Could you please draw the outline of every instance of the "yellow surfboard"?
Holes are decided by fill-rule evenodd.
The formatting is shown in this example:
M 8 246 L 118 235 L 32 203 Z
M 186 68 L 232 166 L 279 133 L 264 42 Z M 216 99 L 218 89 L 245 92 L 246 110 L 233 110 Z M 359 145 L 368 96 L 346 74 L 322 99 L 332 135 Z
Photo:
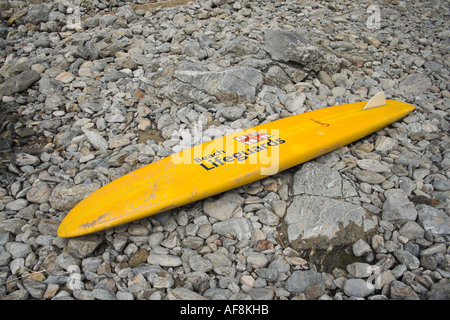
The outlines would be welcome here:
M 284 170 L 329 152 L 368 135 L 402 118 L 416 108 L 412 105 L 394 100 L 385 101 L 383 93 L 379 93 L 368 102 L 360 102 L 325 108 L 289 117 L 240 131 L 193 147 L 152 163 L 115 180 L 99 189 L 83 200 L 68 213 L 58 228 L 58 237 L 75 237 L 106 229 L 159 213 L 247 184 Z

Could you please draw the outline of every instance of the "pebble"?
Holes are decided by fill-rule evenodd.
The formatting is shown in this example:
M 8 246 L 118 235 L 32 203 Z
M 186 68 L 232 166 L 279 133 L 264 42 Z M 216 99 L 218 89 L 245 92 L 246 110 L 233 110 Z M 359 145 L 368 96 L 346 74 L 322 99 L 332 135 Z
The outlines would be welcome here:
M 375 289 L 374 285 L 362 279 L 348 279 L 345 283 L 344 288 L 344 292 L 347 296 L 352 297 L 363 298 L 367 296 L 372 294 L 375 290 Z
M 351 0 L 333 4 L 329 2 L 193 1 L 171 6 L 175 0 L 145 4 L 140 1 L 80 2 L 81 28 L 66 23 L 76 9 L 63 3 L 27 4 L 23 1 L 3 1 L 0 5 L 6 27 L 0 27 L 0 93 L 5 120 L 0 129 L 1 170 L 0 189 L 0 299 L 109 300 L 237 299 L 280 300 L 298 299 L 343 300 L 449 299 L 450 185 L 448 171 L 450 167 L 448 109 L 449 95 L 445 20 L 448 13 L 442 1 L 432 2 L 433 10 L 427 10 L 419 3 L 410 3 L 407 16 L 404 5 L 386 4 L 380 29 L 369 29 L 366 23 L 368 0 L 359 9 Z M 388 97 L 416 105 L 416 110 L 400 121 L 333 152 L 276 175 L 174 210 L 91 235 L 70 239 L 57 238 L 56 230 L 62 218 L 81 200 L 110 181 L 194 143 L 201 143 L 199 135 L 192 135 L 195 141 L 174 139 L 177 133 L 203 128 L 202 135 L 209 138 L 281 118 L 334 105 L 366 100 L 383 89 Z M 313 251 L 326 254 L 324 259 L 314 259 Z
M 62 82 L 66 84 L 72 82 L 75 78 L 75 77 L 72 73 L 68 72 L 64 72 L 55 77 L 55 80 L 57 80 Z

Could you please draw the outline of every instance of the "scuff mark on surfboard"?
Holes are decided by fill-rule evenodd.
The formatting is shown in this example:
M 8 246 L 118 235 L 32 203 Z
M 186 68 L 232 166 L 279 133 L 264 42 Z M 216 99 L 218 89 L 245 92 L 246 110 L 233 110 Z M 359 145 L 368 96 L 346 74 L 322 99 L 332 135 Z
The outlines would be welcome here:
M 102 220 L 106 218 L 108 215 L 108 213 L 104 213 L 106 214 L 101 215 L 96 219 L 91 222 L 88 222 L 80 225 L 81 228 L 86 229 L 90 228 L 96 224 L 102 223 L 103 222 Z

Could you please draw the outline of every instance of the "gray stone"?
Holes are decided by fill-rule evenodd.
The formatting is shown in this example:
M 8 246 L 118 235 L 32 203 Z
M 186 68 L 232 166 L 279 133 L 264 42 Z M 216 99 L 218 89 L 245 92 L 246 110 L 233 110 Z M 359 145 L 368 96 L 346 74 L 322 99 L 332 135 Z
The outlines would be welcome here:
M 434 245 L 422 250 L 420 253 L 420 256 L 433 255 L 437 254 L 438 253 L 445 254 L 446 250 L 446 245 L 443 243 L 438 243 Z
M 375 172 L 390 172 L 389 167 L 387 164 L 371 159 L 362 159 L 356 161 L 358 166 L 362 169 L 365 170 Z
M 402 224 L 408 221 L 414 221 L 417 216 L 417 212 L 415 208 L 413 203 L 408 199 L 404 191 L 400 189 L 393 189 L 385 191 L 386 200 L 383 206 L 382 215 L 382 219 L 393 223 L 397 223 Z
M 352 297 L 364 298 L 365 297 L 372 294 L 375 290 L 375 288 L 373 284 L 369 282 L 362 279 L 349 279 L 345 282 L 344 287 L 344 292 L 347 296 Z
M 229 234 L 235 236 L 239 241 L 248 240 L 251 238 L 251 232 L 253 231 L 253 227 L 251 223 L 247 218 L 239 217 L 235 217 L 213 224 L 213 232 L 224 236 Z
M 45 283 L 28 278 L 24 278 L 23 283 L 25 288 L 33 298 L 38 299 L 44 298 L 43 297 L 43 296 L 47 287 Z
M 189 258 L 189 266 L 190 266 L 192 270 L 196 271 L 207 272 L 213 269 L 211 268 L 213 267 L 211 261 L 208 260 L 203 258 L 199 255 L 191 255 Z
M 96 288 L 92 290 L 92 295 L 94 299 L 99 300 L 116 300 L 116 296 L 114 292 L 111 290 L 100 288 Z
M 184 48 L 183 53 L 190 57 L 195 57 L 199 60 L 203 60 L 204 59 L 208 56 L 206 52 L 203 50 L 202 49 L 198 43 L 188 43 Z
M 166 254 L 149 254 L 147 261 L 150 264 L 154 264 L 165 267 L 177 267 L 181 265 L 182 261 L 180 257 L 172 255 Z
M 1 221 L 0 222 L 0 230 L 4 232 L 10 232 L 14 234 L 16 234 L 20 233 L 23 226 L 27 224 L 27 221 L 19 218 L 11 218 L 13 219 L 8 219 Z
M 247 263 L 252 266 L 253 270 L 254 269 L 264 268 L 268 263 L 269 262 L 265 255 L 261 253 L 251 253 L 247 258 Z
M 326 72 L 322 71 L 321 70 L 318 74 L 318 78 L 320 81 L 322 83 L 329 87 L 330 89 L 335 87 L 335 85 L 332 79 Z
M 405 250 L 398 250 L 394 252 L 394 255 L 398 261 L 402 264 L 404 264 L 407 268 L 411 270 L 416 269 L 420 266 L 420 262 L 418 258 L 413 255 L 409 252 Z
M 11 255 L 11 254 L 5 251 L 1 252 L 0 253 L 0 266 L 7 266 L 10 261 L 12 256 Z
M 32 24 L 37 25 L 41 22 L 44 22 L 48 20 L 51 9 L 51 6 L 49 6 L 45 4 L 37 5 L 31 4 L 28 9 L 27 13 L 23 18 L 24 22 Z
M 7 244 L 7 249 L 10 254 L 11 254 L 12 258 L 13 259 L 22 258 L 26 258 L 29 253 L 32 252 L 31 246 L 29 244 L 17 242 L 14 242 Z
M 227 192 L 219 198 L 215 200 L 210 198 L 203 202 L 203 210 L 207 215 L 212 217 L 221 221 L 227 219 L 231 218 L 235 210 L 243 204 L 244 200 L 241 196 L 234 192 Z
M 298 294 L 304 293 L 312 298 L 317 298 L 323 294 L 325 289 L 323 281 L 322 274 L 312 270 L 308 270 L 306 271 L 294 271 L 290 277 L 286 281 L 285 285 L 285 289 L 295 295 L 300 295 Z
M 302 195 L 294 197 L 292 202 L 287 211 L 285 219 L 289 241 L 295 241 L 306 247 L 310 244 L 316 244 L 318 248 L 325 249 L 331 244 L 338 245 L 350 244 L 362 237 L 368 232 L 376 228 L 376 223 L 366 215 L 365 210 L 360 206 L 352 203 L 320 196 L 311 196 Z M 340 236 L 340 232 L 344 232 L 345 236 Z
M 382 136 L 378 138 L 377 139 L 375 143 L 375 150 L 378 151 L 385 153 L 387 153 L 392 150 L 397 146 L 398 142 L 394 139 L 389 137 L 383 136 Z
M 115 82 L 119 80 L 119 79 L 126 78 L 129 76 L 127 73 L 120 71 L 112 71 L 105 74 L 104 79 L 107 82 Z
M 450 180 L 443 175 L 441 174 L 436 174 L 434 175 L 433 184 L 435 190 L 442 191 L 446 191 L 450 190 Z
M 399 234 L 405 237 L 409 240 L 413 240 L 424 237 L 425 232 L 416 222 L 412 221 L 407 221 L 399 230 Z
M 28 206 L 28 201 L 24 199 L 17 199 L 6 204 L 6 210 L 17 211 L 19 211 L 23 209 Z
M 56 261 L 59 266 L 65 270 L 68 270 L 70 266 L 75 266 L 79 264 L 78 260 L 71 255 L 67 253 L 63 252 L 56 258 Z
M 168 289 L 167 292 L 167 299 L 170 300 L 207 300 L 207 298 L 197 293 L 186 288 L 180 287 L 178 288 L 172 289 Z
M 52 190 L 46 182 L 42 182 L 37 185 L 32 187 L 27 193 L 26 197 L 29 202 L 41 204 L 47 203 L 52 192 Z
M 229 107 L 221 108 L 217 111 L 216 116 L 219 117 L 221 116 L 230 121 L 232 121 L 240 119 L 246 110 L 247 109 L 243 106 L 231 106 Z
M 365 183 L 374 184 L 380 184 L 386 180 L 386 178 L 382 175 L 376 172 L 375 172 L 364 170 L 360 171 L 358 171 L 355 175 L 356 178 L 360 181 Z
M 413 94 L 415 95 L 426 92 L 430 89 L 432 83 L 429 77 L 424 74 L 416 73 L 415 73 L 408 75 L 401 83 L 400 81 L 399 88 L 404 94 Z
M 165 277 L 167 276 L 161 277 L 157 276 L 153 281 L 153 287 L 157 289 L 164 289 L 171 288 L 174 284 L 174 280 L 170 277 Z
M 443 211 L 433 207 L 423 204 L 417 206 L 418 214 L 418 220 L 417 218 L 418 223 L 424 230 L 433 234 L 434 235 L 450 235 L 450 218 Z
M 259 43 L 242 35 L 239 35 L 231 41 L 227 42 L 219 51 L 224 54 L 232 52 L 238 56 L 246 56 L 252 54 L 256 54 L 259 49 Z
M 369 277 L 372 273 L 372 266 L 366 263 L 358 262 L 356 262 L 351 264 L 347 265 L 346 269 L 353 277 L 358 278 L 365 278 Z
M 90 194 L 100 188 L 100 184 L 96 183 L 89 184 L 73 185 L 69 183 L 63 182 L 56 187 L 53 191 L 49 199 L 52 208 L 59 210 L 71 210 L 73 207 Z
M 129 23 L 133 21 L 138 19 L 138 17 L 134 10 L 130 7 L 126 6 L 122 7 L 121 7 L 117 13 L 115 15 L 118 17 L 124 18 Z
M 271 56 L 275 60 L 285 62 L 295 62 L 304 65 L 311 63 L 314 63 L 321 58 L 321 53 L 319 48 L 311 43 L 306 34 L 307 33 L 296 30 L 264 29 L 264 42 L 265 44 L 264 48 Z
M 60 222 L 55 220 L 47 219 L 43 219 L 39 222 L 38 227 L 38 229 L 41 234 L 44 235 L 57 236 L 57 230 L 59 226 Z
M 116 294 L 117 301 L 118 300 L 134 300 L 134 297 L 132 293 L 123 291 L 118 291 Z
M 216 101 L 228 105 L 236 105 L 237 103 L 254 102 L 256 99 L 257 93 L 262 85 L 264 80 L 262 73 L 258 70 L 252 68 L 242 67 L 232 67 L 219 71 L 206 71 L 202 68 L 197 66 L 193 68 L 182 64 L 172 75 L 177 79 L 161 90 L 162 93 L 177 103 L 197 103 L 203 100 L 211 97 L 215 97 Z
M 30 154 L 26 153 L 18 153 L 14 155 L 12 161 L 13 163 L 19 166 L 28 166 L 26 165 L 34 166 L 40 163 L 40 162 L 39 158 Z
M 352 246 L 352 250 L 354 255 L 357 257 L 364 256 L 372 252 L 372 250 L 368 243 L 362 239 L 357 240 Z
M 232 261 L 228 258 L 228 256 L 222 252 L 216 251 L 215 252 L 206 254 L 205 257 L 207 259 L 213 264 L 213 268 L 215 269 L 223 267 L 229 267 L 232 265 Z
M 428 300 L 450 300 L 450 283 L 436 283 L 432 284 L 431 289 L 426 295 Z
M 248 292 L 248 293 L 253 300 L 272 300 L 274 297 L 274 290 L 271 288 L 251 288 Z
M 257 270 L 256 269 L 256 274 L 260 277 L 265 279 L 268 281 L 276 281 L 278 277 L 278 272 L 276 268 L 270 267 L 268 268 L 261 268 Z
M 419 297 L 415 291 L 409 286 L 400 281 L 395 280 L 391 282 L 390 289 L 390 299 L 397 300 L 419 300 Z
M 293 181 L 293 194 L 296 195 L 305 194 L 309 195 L 324 196 L 335 198 L 343 198 L 342 189 L 342 185 L 343 183 L 342 178 L 337 170 L 328 167 L 315 161 L 311 161 L 302 165 L 301 169 L 295 173 Z
M 96 248 L 104 241 L 100 236 L 94 235 L 80 236 L 82 237 L 72 238 L 68 241 L 66 249 L 68 253 L 77 258 L 84 258 L 93 253 Z
M 280 220 L 279 217 L 268 209 L 266 208 L 265 208 L 257 211 L 256 214 L 258 217 L 260 222 L 266 225 L 271 226 L 276 226 L 278 225 Z

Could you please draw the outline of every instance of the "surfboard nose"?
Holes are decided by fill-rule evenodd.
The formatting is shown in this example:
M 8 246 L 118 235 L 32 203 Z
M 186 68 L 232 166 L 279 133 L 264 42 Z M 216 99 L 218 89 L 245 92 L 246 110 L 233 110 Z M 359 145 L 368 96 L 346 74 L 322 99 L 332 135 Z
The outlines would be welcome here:
M 82 236 L 96 231 L 97 230 L 92 230 L 88 228 L 83 228 L 81 223 L 72 215 L 68 218 L 65 218 L 58 227 L 57 232 L 58 237 L 64 238 L 68 238 Z
M 63 220 L 57 230 L 57 233 L 58 237 L 65 238 L 67 238 L 75 236 L 74 230 L 72 227 L 72 229 L 67 226 L 68 222 L 69 221 Z

